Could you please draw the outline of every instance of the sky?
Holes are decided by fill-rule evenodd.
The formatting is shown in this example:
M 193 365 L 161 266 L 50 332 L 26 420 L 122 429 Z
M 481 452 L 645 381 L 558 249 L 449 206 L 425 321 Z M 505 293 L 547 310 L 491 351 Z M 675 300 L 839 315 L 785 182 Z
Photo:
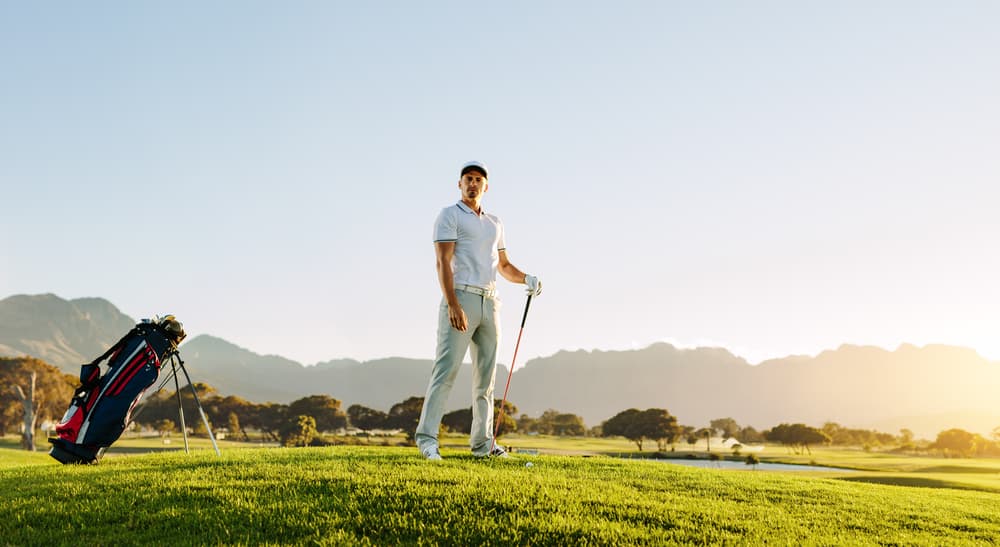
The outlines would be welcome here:
M 339 358 L 433 357 L 439 295 L 431 230 L 438 211 L 459 199 L 458 170 L 468 160 L 486 161 L 492 172 L 483 208 L 503 218 L 510 260 L 543 282 L 543 294 L 532 302 L 516 364 L 563 350 L 624 350 L 664 341 L 683 347 L 722 346 L 754 363 L 791 354 L 813 354 L 845 344 L 948 344 L 972 347 L 991 360 L 1000 360 L 1000 189 L 1000 4 L 991 1 L 531 2 L 148 2 L 29 3 L 0 1 L 0 295 L 54 293 L 64 298 L 103 296 L 135 319 L 173 312 L 191 335 L 212 334 L 261 354 L 277 354 L 308 364 Z M 511 361 L 525 300 L 522 288 L 500 280 L 504 331 L 500 362 Z

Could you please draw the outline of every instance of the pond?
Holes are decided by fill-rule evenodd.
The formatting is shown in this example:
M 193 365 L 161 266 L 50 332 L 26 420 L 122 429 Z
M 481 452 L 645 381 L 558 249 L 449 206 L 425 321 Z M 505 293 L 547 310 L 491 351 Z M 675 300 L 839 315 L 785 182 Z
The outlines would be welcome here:
M 703 459 L 662 459 L 654 461 L 658 461 L 673 464 L 712 469 L 727 469 L 752 470 L 756 467 L 757 470 L 768 471 L 823 471 L 846 472 L 853 472 L 856 470 L 812 465 L 805 465 L 774 463 L 760 463 L 755 466 L 745 464 L 743 461 L 714 461 Z

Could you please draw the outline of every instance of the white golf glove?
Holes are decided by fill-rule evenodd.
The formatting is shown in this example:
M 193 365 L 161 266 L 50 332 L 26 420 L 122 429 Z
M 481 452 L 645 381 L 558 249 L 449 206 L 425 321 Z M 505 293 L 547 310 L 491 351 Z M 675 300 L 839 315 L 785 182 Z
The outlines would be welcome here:
M 525 274 L 525 283 L 527 287 L 526 292 L 529 295 L 533 296 L 537 296 L 541 294 L 542 285 L 538 278 L 534 276 Z

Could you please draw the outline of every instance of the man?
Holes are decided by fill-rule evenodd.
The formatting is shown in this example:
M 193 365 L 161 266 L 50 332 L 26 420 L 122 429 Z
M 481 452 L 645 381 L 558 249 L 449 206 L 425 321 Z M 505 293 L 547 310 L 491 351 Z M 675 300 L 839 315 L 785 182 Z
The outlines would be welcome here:
M 541 284 L 536 277 L 524 274 L 508 260 L 505 248 L 503 224 L 497 216 L 486 213 L 481 206 L 482 199 L 488 188 L 488 169 L 481 162 L 470 162 L 462 167 L 458 184 L 462 198 L 455 204 L 443 209 L 437 218 L 434 229 L 434 240 L 438 278 L 443 297 L 439 310 L 436 358 L 427 390 L 415 439 L 422 455 L 429 460 L 440 460 L 438 433 L 446 402 L 467 350 L 472 346 L 473 378 L 473 417 L 470 435 L 470 445 L 473 455 L 507 457 L 503 448 L 493 443 L 493 394 L 500 329 L 499 320 L 499 302 L 496 298 L 495 283 L 497 273 L 512 283 L 526 284 L 528 294 L 540 295 Z

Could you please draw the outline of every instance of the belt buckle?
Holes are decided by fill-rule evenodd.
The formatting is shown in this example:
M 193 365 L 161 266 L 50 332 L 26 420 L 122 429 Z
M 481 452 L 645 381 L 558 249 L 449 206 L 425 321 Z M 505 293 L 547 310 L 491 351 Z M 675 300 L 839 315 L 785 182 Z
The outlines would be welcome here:
M 489 298 L 491 299 L 495 298 L 496 293 L 495 289 L 489 289 L 483 288 L 476 286 L 463 284 L 456 287 L 457 290 L 460 290 L 481 296 L 485 298 Z

